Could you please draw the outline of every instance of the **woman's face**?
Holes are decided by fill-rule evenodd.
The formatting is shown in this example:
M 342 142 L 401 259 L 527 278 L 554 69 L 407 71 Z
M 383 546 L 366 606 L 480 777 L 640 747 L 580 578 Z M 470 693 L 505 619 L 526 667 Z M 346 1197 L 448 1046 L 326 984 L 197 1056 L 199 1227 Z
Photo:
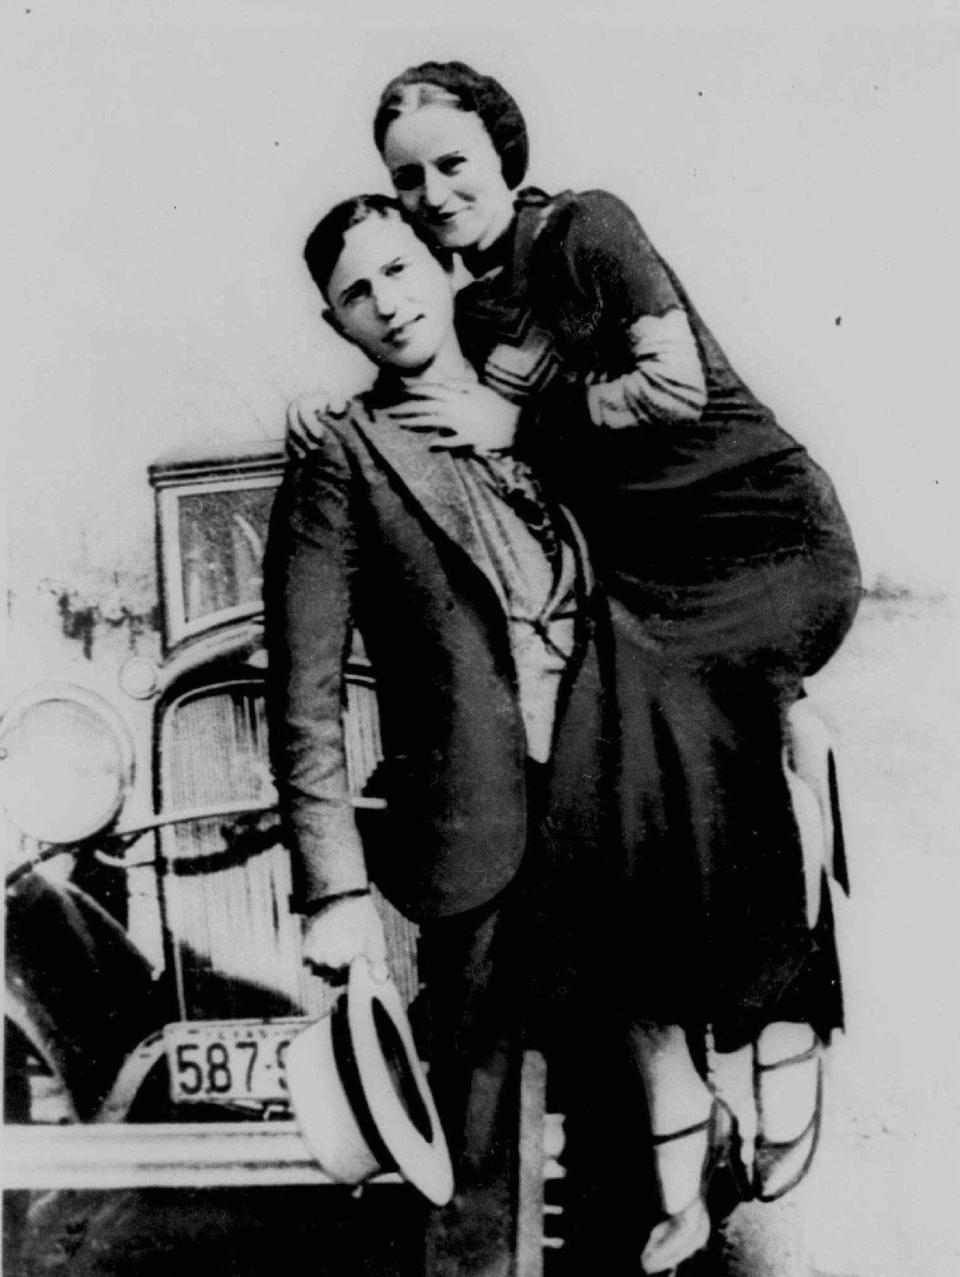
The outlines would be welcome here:
M 429 104 L 399 117 L 390 124 L 384 139 L 383 158 L 389 170 L 397 195 L 405 210 L 425 228 L 438 244 L 450 249 L 487 248 L 508 228 L 513 216 L 513 196 L 504 179 L 499 157 L 479 115 L 441 104 Z

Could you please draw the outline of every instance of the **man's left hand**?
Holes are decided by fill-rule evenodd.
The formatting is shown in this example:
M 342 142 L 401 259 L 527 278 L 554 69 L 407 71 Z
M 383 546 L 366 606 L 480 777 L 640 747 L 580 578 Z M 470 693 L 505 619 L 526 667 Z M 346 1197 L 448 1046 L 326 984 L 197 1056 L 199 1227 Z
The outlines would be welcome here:
M 338 900 L 327 909 L 306 923 L 302 948 L 303 961 L 313 972 L 333 981 L 342 981 L 350 964 L 357 955 L 363 954 L 375 970 L 385 967 L 387 954 L 386 941 L 382 922 L 373 900 L 368 896 Z

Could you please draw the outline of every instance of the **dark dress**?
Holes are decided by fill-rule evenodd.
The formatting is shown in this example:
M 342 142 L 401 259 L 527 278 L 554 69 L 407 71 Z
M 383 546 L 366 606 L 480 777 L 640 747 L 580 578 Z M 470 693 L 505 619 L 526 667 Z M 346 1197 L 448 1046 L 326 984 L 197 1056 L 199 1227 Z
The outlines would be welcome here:
M 488 384 L 523 406 L 517 448 L 582 522 L 612 612 L 610 657 L 619 710 L 620 881 L 596 912 L 608 931 L 628 934 L 626 989 L 633 1017 L 700 1028 L 711 1024 L 719 1049 L 735 1049 L 773 1019 L 809 1020 L 825 1039 L 843 1018 L 828 893 L 817 925 L 806 924 L 802 856 L 781 761 L 786 710 L 802 693 L 803 680 L 830 659 L 852 623 L 860 597 L 859 566 L 847 523 L 827 476 L 738 377 L 672 272 L 657 254 L 629 209 L 607 192 L 546 196 L 533 189 L 520 194 L 511 232 L 468 266 L 477 278 L 458 295 L 457 326 L 464 348 Z

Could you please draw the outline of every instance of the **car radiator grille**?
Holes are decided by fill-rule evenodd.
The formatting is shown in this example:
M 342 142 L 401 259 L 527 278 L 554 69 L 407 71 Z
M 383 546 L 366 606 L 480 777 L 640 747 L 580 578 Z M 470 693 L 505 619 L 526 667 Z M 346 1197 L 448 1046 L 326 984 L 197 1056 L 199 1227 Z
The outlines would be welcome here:
M 277 821 L 274 814 L 244 823 L 240 836 L 235 818 L 197 820 L 166 828 L 161 835 L 166 864 L 164 899 L 181 1014 L 190 1018 L 322 1012 L 332 997 L 325 982 L 307 974 L 300 959 L 300 920 L 290 912 L 291 875 L 289 853 L 280 843 L 265 847 L 256 834 Z M 268 798 L 274 795 L 268 764 L 266 715 L 261 684 L 237 681 L 181 696 L 168 707 L 161 738 L 160 774 L 163 810 Z M 359 793 L 381 756 L 375 691 L 367 682 L 349 682 L 344 724 L 348 775 L 352 792 Z M 406 1002 L 417 993 L 416 928 L 380 898 L 394 977 Z

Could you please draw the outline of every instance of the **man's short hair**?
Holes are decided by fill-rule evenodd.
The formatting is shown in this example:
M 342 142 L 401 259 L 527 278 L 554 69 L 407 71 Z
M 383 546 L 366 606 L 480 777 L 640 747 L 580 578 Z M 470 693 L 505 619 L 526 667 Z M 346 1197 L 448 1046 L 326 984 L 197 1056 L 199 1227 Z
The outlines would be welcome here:
M 401 205 L 396 199 L 380 194 L 363 194 L 346 200 L 334 206 L 318 223 L 307 239 L 304 250 L 304 259 L 311 276 L 318 289 L 326 298 L 330 279 L 343 252 L 346 232 L 376 215 L 384 219 L 395 217 L 406 223 L 446 270 L 450 268 L 451 258 L 447 251 L 432 244 L 419 232 L 415 224 L 407 218 Z

